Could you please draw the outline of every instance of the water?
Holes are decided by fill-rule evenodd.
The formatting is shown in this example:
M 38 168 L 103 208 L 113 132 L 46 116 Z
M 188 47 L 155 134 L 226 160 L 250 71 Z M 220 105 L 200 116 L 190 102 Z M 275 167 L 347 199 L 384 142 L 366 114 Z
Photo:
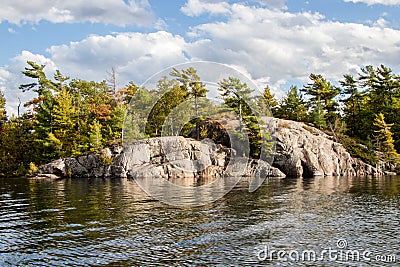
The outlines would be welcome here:
M 331 178 L 300 179 L 292 178 L 267 180 L 256 192 L 248 193 L 247 182 L 242 182 L 227 195 L 215 203 L 197 208 L 179 208 L 166 205 L 147 196 L 133 181 L 119 180 L 85 179 L 52 181 L 9 178 L 0 179 L 0 266 L 264 266 L 400 266 L 400 177 L 366 178 Z

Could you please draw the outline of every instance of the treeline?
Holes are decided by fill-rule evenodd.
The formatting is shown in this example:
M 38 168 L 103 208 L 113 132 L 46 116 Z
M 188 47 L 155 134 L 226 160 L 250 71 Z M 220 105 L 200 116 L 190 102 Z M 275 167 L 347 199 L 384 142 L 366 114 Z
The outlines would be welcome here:
M 4 95 L 0 94 L 0 175 L 17 176 L 37 172 L 37 166 L 62 157 L 76 156 L 88 151 L 97 151 L 114 143 L 121 143 L 124 120 L 136 123 L 132 128 L 139 129 L 142 123 L 144 131 L 127 131 L 127 135 L 132 134 L 142 138 L 159 136 L 163 133 L 163 129 L 167 118 L 176 122 L 186 120 L 188 114 L 184 111 L 180 114 L 181 118 L 171 116 L 176 107 L 185 103 L 193 106 L 187 109 L 195 109 L 195 119 L 187 122 L 182 127 L 166 129 L 170 135 L 185 135 L 195 128 L 197 133 L 194 137 L 199 138 L 204 137 L 204 129 L 197 128 L 198 124 L 208 117 L 200 115 L 219 108 L 214 104 L 204 100 L 208 90 L 194 68 L 190 68 L 183 70 L 174 69 L 168 77 L 164 77 L 158 81 L 155 89 L 140 88 L 132 82 L 121 89 L 117 88 L 116 73 L 112 72 L 108 81 L 97 82 L 66 78 L 57 70 L 53 78 L 46 77 L 44 70 L 45 65 L 39 65 L 34 62 L 28 62 L 28 66 L 22 73 L 33 80 L 33 83 L 23 84 L 19 87 L 23 92 L 30 91 L 36 93 L 36 97 L 23 105 L 28 110 L 24 114 L 7 118 L 5 110 L 5 102 Z M 262 144 L 260 130 L 254 115 L 249 106 L 267 106 L 263 98 L 255 98 L 251 96 L 253 92 L 246 84 L 235 78 L 231 77 L 219 82 L 221 97 L 229 109 L 239 115 L 239 134 L 245 134 L 250 140 L 251 156 L 257 156 L 260 152 Z M 137 113 L 132 113 L 131 101 Z
M 109 142 L 116 141 L 121 138 L 122 124 L 129 102 L 137 87 L 132 83 L 120 90 L 116 90 L 115 83 L 86 81 L 79 79 L 70 79 L 57 71 L 52 79 L 47 77 L 44 72 L 45 65 L 39 65 L 33 62 L 29 62 L 22 74 L 32 79 L 33 83 L 20 85 L 20 89 L 25 92 L 32 91 L 36 93 L 36 97 L 24 104 L 27 110 L 24 114 L 12 117 L 8 119 L 5 113 L 5 102 L 4 95 L 0 94 L 0 175 L 23 175 L 29 172 L 34 172 L 37 165 L 45 163 L 60 157 L 75 156 L 89 150 L 96 151 Z
M 135 127 L 144 129 L 144 133 L 138 130 L 127 134 L 140 134 L 144 137 L 160 136 L 163 130 L 173 135 L 185 135 L 195 128 L 196 138 L 200 139 L 207 134 L 197 126 L 207 117 L 201 116 L 203 112 L 219 108 L 209 101 L 202 101 L 208 90 L 195 69 L 173 70 L 168 77 L 164 77 L 158 81 L 155 90 L 140 88 L 132 82 L 122 88 L 117 88 L 116 74 L 113 70 L 108 80 L 97 82 L 66 78 L 57 70 L 53 78 L 46 77 L 43 66 L 30 61 L 22 74 L 32 79 L 32 83 L 20 85 L 22 91 L 32 91 L 36 93 L 36 97 L 24 104 L 27 112 L 8 118 L 5 109 L 6 103 L 3 95 L 0 91 L 0 175 L 22 175 L 36 171 L 36 166 L 61 157 L 74 156 L 90 151 L 96 151 L 113 143 L 120 143 L 124 119 L 135 121 Z M 257 157 L 263 144 L 259 123 L 251 106 L 259 107 L 268 117 L 268 104 L 275 117 L 309 123 L 332 134 L 342 142 L 351 153 L 362 158 L 370 163 L 375 163 L 379 158 L 396 163 L 399 157 L 395 149 L 400 149 L 400 76 L 393 73 L 391 69 L 383 65 L 375 68 L 371 66 L 363 67 L 358 76 L 344 75 L 337 87 L 321 75 L 310 74 L 310 83 L 300 88 L 292 86 L 285 97 L 278 102 L 266 86 L 263 97 L 255 97 L 251 89 L 237 78 L 230 77 L 219 82 L 218 87 L 221 98 L 230 111 L 238 115 L 238 133 L 246 136 L 250 143 L 250 156 Z M 197 119 L 189 121 L 184 127 L 173 128 L 173 124 L 166 124 L 176 108 L 189 98 Z M 143 110 L 143 114 L 132 114 L 130 103 L 134 97 L 134 110 Z M 186 121 L 187 114 L 174 114 L 176 121 Z M 382 151 L 376 155 L 375 150 Z

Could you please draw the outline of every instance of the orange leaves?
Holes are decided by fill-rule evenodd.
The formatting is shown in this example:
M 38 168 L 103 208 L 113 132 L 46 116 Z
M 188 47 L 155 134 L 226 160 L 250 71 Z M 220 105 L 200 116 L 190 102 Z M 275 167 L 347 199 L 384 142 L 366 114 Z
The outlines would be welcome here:
M 111 118 L 112 111 L 111 106 L 110 104 L 105 104 L 104 103 L 97 105 L 93 105 L 92 103 L 91 107 L 90 112 L 94 114 L 100 120 L 110 120 Z

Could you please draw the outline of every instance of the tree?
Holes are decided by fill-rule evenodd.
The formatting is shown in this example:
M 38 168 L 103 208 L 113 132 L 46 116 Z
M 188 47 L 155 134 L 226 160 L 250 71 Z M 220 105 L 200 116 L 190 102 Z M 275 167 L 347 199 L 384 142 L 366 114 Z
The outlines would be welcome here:
M 318 99 L 312 112 L 311 113 L 311 123 L 312 123 L 318 128 L 322 129 L 326 128 L 325 112 L 322 105 L 321 101 Z
M 247 84 L 242 82 L 237 78 L 233 77 L 229 77 L 219 82 L 219 90 L 222 98 L 227 106 L 236 113 L 239 122 L 238 131 L 237 142 L 241 143 L 241 140 L 247 135 L 249 141 L 250 151 L 247 151 L 246 148 L 239 148 L 243 150 L 238 152 L 238 153 L 256 158 L 260 156 L 261 150 L 264 145 L 263 141 L 265 141 L 267 137 L 262 137 L 259 124 L 263 123 L 258 118 L 256 113 L 259 110 L 253 109 L 256 105 L 256 101 L 252 96 L 253 90 L 249 88 Z
M 159 136 L 162 134 L 163 125 L 166 123 L 165 121 L 169 114 L 179 105 L 188 99 L 189 94 L 186 86 L 181 86 L 174 80 L 169 80 L 163 77 L 158 83 L 157 87 L 157 91 L 158 101 L 154 105 L 149 113 L 146 128 L 146 132 L 150 137 Z M 195 110 L 198 112 L 198 109 Z
M 334 86 L 321 75 L 311 74 L 309 77 L 312 82 L 303 87 L 302 91 L 311 96 L 310 100 L 311 106 L 312 104 L 315 108 L 318 104 L 322 106 L 322 108 L 325 112 L 326 121 L 333 124 L 338 115 L 337 113 L 339 105 L 334 98 L 340 93 L 340 89 Z
M 208 91 L 205 87 L 205 83 L 201 82 L 200 76 L 197 74 L 197 70 L 190 66 L 188 69 L 180 71 L 174 68 L 170 75 L 173 77 L 177 77 L 177 79 L 180 83 L 183 90 L 188 92 L 188 97 L 193 98 L 194 100 L 194 105 L 196 120 L 194 121 L 196 129 L 196 133 L 197 139 L 200 139 L 199 132 L 198 124 L 203 118 L 199 118 L 199 108 L 200 110 L 199 102 L 199 98 L 204 97 Z
M 95 119 L 91 125 L 90 124 L 89 139 L 90 150 L 96 152 L 102 149 L 103 145 L 102 130 L 101 132 L 102 125 Z
M 133 81 L 131 81 L 123 88 L 119 91 L 118 90 L 119 97 L 117 98 L 121 99 L 124 104 L 128 105 L 130 104 L 132 99 L 136 93 L 139 89 L 139 85 L 138 87 Z
M 284 119 L 292 120 L 297 121 L 303 121 L 303 122 L 307 120 L 307 110 L 305 106 L 305 102 L 301 94 L 299 94 L 297 86 L 291 86 L 285 98 L 281 101 L 280 106 L 276 109 L 276 113 L 277 117 Z
M 356 136 L 361 136 L 365 133 L 363 123 L 363 111 L 364 107 L 363 106 L 365 98 L 365 94 L 359 91 L 358 86 L 358 82 L 352 75 L 344 75 L 344 80 L 339 81 L 343 88 L 341 94 L 347 98 L 341 100 L 344 104 L 344 120 L 346 123 L 349 135 L 353 137 Z
M 3 92 L 0 91 L 0 130 L 2 129 L 4 125 L 7 121 L 6 106 L 6 100 L 4 96 Z
M 250 89 L 246 83 L 242 83 L 238 78 L 232 77 L 228 77 L 230 78 L 224 79 L 218 83 L 219 85 L 218 91 L 219 90 L 222 98 L 227 106 L 234 110 L 238 116 L 239 122 L 239 130 L 241 134 L 243 131 L 243 120 L 245 116 L 249 116 L 254 115 L 249 104 L 252 103 L 252 99 L 251 94 L 254 90 Z
M 78 153 L 77 148 L 77 142 L 79 142 L 77 134 L 77 111 L 74 105 L 72 95 L 68 92 L 66 88 L 63 88 L 61 92 L 57 94 L 54 98 L 53 119 L 53 133 L 50 133 L 54 136 L 53 140 L 57 139 L 60 143 L 60 156 L 71 155 Z
M 265 100 L 266 100 L 268 104 L 270 109 L 273 110 L 278 106 L 278 103 L 276 99 L 275 100 L 275 95 L 271 93 L 269 86 L 266 86 L 263 92 L 263 96 Z
M 370 125 L 373 123 L 375 114 L 383 113 L 385 117 L 385 120 L 389 123 L 394 123 L 392 130 L 396 148 L 400 150 L 400 124 L 396 122 L 400 121 L 400 76 L 393 73 L 391 69 L 381 64 L 379 67 L 375 68 L 372 66 L 367 66 L 361 69 L 363 71 L 359 76 L 359 83 L 365 90 L 367 94 L 365 108 L 368 116 L 362 120 Z M 369 134 L 373 134 L 371 129 L 366 129 Z
M 378 142 L 378 146 L 377 144 L 378 149 L 384 153 L 385 159 L 391 162 L 398 163 L 399 161 L 399 155 L 396 150 L 394 146 L 394 141 L 392 135 L 391 128 L 394 124 L 389 124 L 385 122 L 385 118 L 383 114 L 379 113 L 375 118 L 374 122 L 374 126 L 378 129 L 374 131 L 377 133 L 376 139 Z

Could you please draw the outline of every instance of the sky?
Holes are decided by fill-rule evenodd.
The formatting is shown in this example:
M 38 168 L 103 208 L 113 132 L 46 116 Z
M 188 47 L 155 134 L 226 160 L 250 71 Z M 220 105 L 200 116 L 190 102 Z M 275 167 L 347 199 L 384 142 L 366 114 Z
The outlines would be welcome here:
M 152 75 L 172 65 L 193 61 L 212 61 L 230 66 L 242 72 L 261 88 L 268 85 L 280 99 L 292 84 L 307 84 L 310 73 L 321 74 L 333 82 L 340 80 L 344 74 L 357 74 L 362 66 L 385 64 L 398 74 L 400 70 L 400 0 L 253 0 L 241 1 L 219 0 L 99 0 L 95 1 L 75 0 L 68 1 L 54 0 L 3 0 L 0 10 L 0 33 L 2 37 L 0 44 L 0 90 L 6 95 L 8 115 L 15 114 L 20 99 L 23 104 L 32 97 L 34 93 L 22 92 L 18 89 L 20 84 L 32 82 L 21 74 L 29 60 L 45 66 L 46 73 L 50 78 L 58 68 L 65 77 L 99 81 L 107 79 L 112 68 L 117 72 L 118 86 L 122 87 L 130 81 L 140 85 Z

